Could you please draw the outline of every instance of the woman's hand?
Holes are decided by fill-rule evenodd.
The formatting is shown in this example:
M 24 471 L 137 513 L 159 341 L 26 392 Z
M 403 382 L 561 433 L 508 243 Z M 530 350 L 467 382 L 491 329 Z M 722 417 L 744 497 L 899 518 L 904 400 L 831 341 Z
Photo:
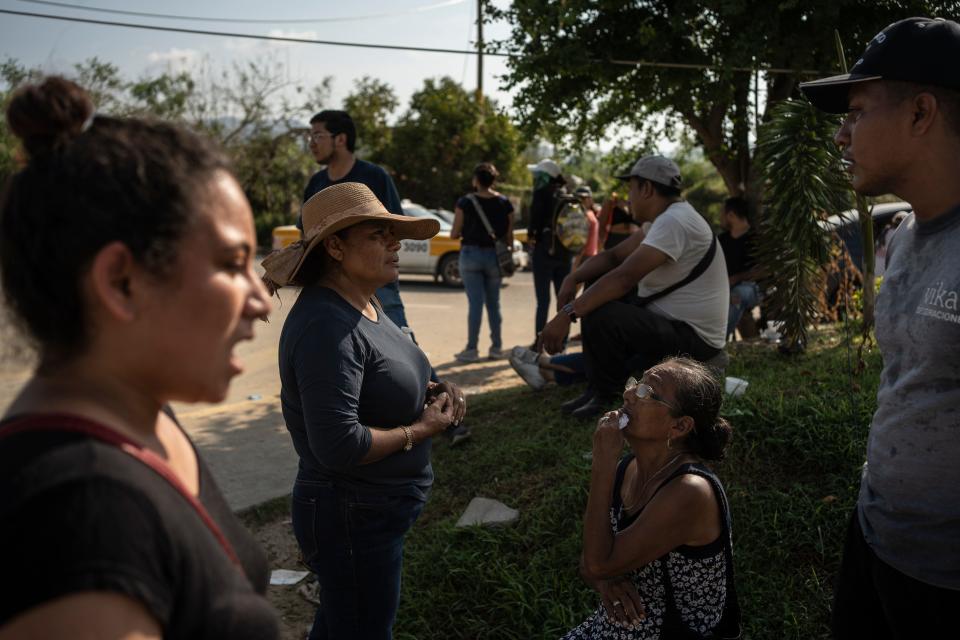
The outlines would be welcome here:
M 616 462 L 619 458 L 624 446 L 624 439 L 619 426 L 619 411 L 611 411 L 604 414 L 599 420 L 593 438 L 593 461 L 607 462 L 612 461 Z
M 427 398 L 428 402 L 440 393 L 445 392 L 452 399 L 453 411 L 453 424 L 459 424 L 464 418 L 466 414 L 466 403 L 465 396 L 462 390 L 459 386 L 449 382 L 441 382 L 439 383 L 429 382 L 427 388 Z
M 645 616 L 645 610 L 639 594 L 631 580 L 625 577 L 620 577 L 607 580 L 600 580 L 596 582 L 595 587 L 600 596 L 602 605 L 607 614 L 608 618 L 624 625 L 631 625 L 638 624 Z
M 416 440 L 422 440 L 439 434 L 453 423 L 453 404 L 447 392 L 442 392 L 429 400 L 418 421 L 410 426 L 417 436 Z

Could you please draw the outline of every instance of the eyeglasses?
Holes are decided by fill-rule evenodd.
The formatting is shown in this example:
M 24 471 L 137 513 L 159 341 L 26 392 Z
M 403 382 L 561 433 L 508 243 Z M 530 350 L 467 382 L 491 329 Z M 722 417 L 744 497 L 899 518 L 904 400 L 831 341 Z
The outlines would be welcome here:
M 677 413 L 681 413 L 680 409 L 675 405 L 665 400 L 657 394 L 651 386 L 644 383 L 640 383 L 635 377 L 630 377 L 627 381 L 625 387 L 626 391 L 633 391 L 638 398 L 642 400 L 650 400 L 661 403 L 670 408 Z
M 326 137 L 332 138 L 339 134 L 320 132 L 313 132 L 305 134 L 305 139 L 309 142 L 318 142 L 321 138 Z

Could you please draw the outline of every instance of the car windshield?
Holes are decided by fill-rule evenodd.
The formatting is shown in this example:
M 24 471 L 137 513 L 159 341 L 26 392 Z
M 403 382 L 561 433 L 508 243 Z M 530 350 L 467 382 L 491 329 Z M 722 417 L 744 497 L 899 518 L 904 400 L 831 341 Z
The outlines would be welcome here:
M 455 216 L 454 212 L 444 209 L 434 209 L 429 210 L 440 218 L 447 221 L 448 223 L 452 224 Z
M 420 206 L 411 204 L 412 205 L 404 205 L 403 208 L 404 214 L 412 217 L 425 218 L 429 218 L 437 220 L 440 224 L 440 232 L 448 232 L 452 229 L 452 224 L 436 213 Z

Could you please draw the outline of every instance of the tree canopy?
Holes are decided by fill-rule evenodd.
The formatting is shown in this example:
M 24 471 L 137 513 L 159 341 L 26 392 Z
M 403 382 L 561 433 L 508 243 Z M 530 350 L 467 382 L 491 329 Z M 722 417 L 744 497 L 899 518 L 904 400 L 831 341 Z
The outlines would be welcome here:
M 629 126 L 651 137 L 675 137 L 678 126 L 690 129 L 732 194 L 750 193 L 753 180 L 751 134 L 773 105 L 793 95 L 798 82 L 815 74 L 839 73 L 834 28 L 840 29 L 848 59 L 856 59 L 874 34 L 890 23 L 912 15 L 956 15 L 959 3 L 904 0 L 713 0 L 706 2 L 690 0 L 568 0 L 546 3 L 539 0 L 515 0 L 507 10 L 489 9 L 491 17 L 508 20 L 514 27 L 509 38 L 499 43 L 500 50 L 510 53 L 507 87 L 519 90 L 514 104 L 525 129 L 556 139 L 566 136 L 599 139 L 613 126 Z
M 392 170 L 401 196 L 420 202 L 424 205 L 452 209 L 457 197 L 469 190 L 473 168 L 483 161 L 495 163 L 504 181 L 519 173 L 515 166 L 520 153 L 519 133 L 506 115 L 498 112 L 494 103 L 486 99 L 478 104 L 473 94 L 448 77 L 426 80 L 423 88 L 412 95 L 409 107 L 400 117 L 393 130 L 391 144 L 379 159 Z

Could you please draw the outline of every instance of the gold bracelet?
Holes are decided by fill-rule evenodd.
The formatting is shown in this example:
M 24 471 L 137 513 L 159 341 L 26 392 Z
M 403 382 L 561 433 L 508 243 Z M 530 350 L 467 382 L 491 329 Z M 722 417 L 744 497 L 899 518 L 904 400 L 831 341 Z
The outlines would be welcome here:
M 405 452 L 410 451 L 414 445 L 414 441 L 412 431 L 410 427 L 402 424 L 399 428 L 403 430 L 406 440 L 406 441 L 402 449 Z

